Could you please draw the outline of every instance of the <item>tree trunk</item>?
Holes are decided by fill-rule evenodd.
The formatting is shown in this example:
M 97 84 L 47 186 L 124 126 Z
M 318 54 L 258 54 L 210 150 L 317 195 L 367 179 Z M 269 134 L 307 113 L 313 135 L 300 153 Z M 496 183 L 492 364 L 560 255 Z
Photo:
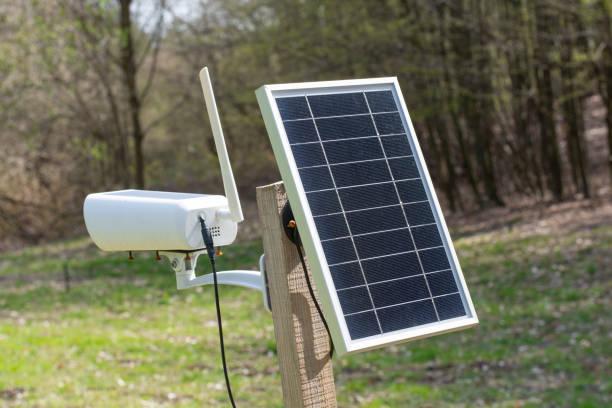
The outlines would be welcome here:
M 577 189 L 580 190 L 586 199 L 590 196 L 589 186 L 585 167 L 587 163 L 584 138 L 584 122 L 582 116 L 583 109 L 582 102 L 582 95 L 578 95 L 577 88 L 575 82 L 576 71 L 573 65 L 574 42 L 575 33 L 571 21 L 568 21 L 569 16 L 564 16 L 564 39 L 563 44 L 560 50 L 561 58 L 561 77 L 564 118 L 566 126 L 566 133 L 568 158 L 571 168 L 572 179 Z
M 607 110 L 606 119 L 607 129 L 608 151 L 609 178 L 610 185 L 612 183 L 612 55 L 609 59 L 611 63 L 608 65 L 606 83 L 607 89 L 606 106 Z M 612 50 L 609 51 L 612 53 Z
M 461 161 L 461 166 L 467 180 L 476 202 L 481 209 L 485 205 L 481 193 L 479 189 L 471 159 L 472 156 L 469 150 L 469 143 L 468 136 L 463 130 L 461 118 L 457 111 L 456 106 L 464 106 L 467 102 L 467 98 L 459 94 L 455 90 L 457 85 L 451 70 L 450 49 L 454 47 L 457 51 L 460 59 L 464 60 L 468 58 L 465 43 L 468 42 L 469 33 L 464 26 L 455 27 L 451 37 L 449 26 L 452 18 L 447 3 L 440 3 L 438 11 L 440 30 L 440 42 L 439 46 L 442 60 L 442 64 L 445 87 L 447 89 L 445 101 L 447 111 L 450 115 L 452 126 L 458 144 Z M 463 9 L 464 5 L 460 4 L 455 4 L 455 19 L 461 21 L 464 17 Z M 459 76 L 465 82 L 466 75 L 460 72 Z M 452 40 L 453 44 L 448 43 Z M 467 84 L 461 84 L 465 87 Z
M 561 201 L 563 197 L 563 187 L 560 156 L 554 117 L 554 97 L 551 68 L 548 53 L 553 47 L 550 43 L 550 35 L 546 30 L 555 25 L 550 15 L 552 10 L 546 10 L 544 3 L 535 5 L 537 59 L 536 74 L 538 115 L 540 128 L 541 158 L 543 162 L 543 166 L 546 170 L 546 178 L 548 187 L 556 201 Z
M 496 59 L 494 55 L 494 44 L 489 44 L 493 41 L 489 38 L 496 38 L 495 27 L 489 23 L 488 10 L 486 8 L 491 4 L 484 0 L 479 0 L 478 15 L 480 23 L 479 32 L 479 43 L 482 53 L 482 57 L 480 66 L 481 78 L 483 82 L 483 96 L 480 100 L 481 110 L 486 112 L 486 121 L 480 121 L 480 125 L 479 132 L 484 144 L 485 154 L 483 162 L 486 166 L 485 185 L 488 197 L 496 206 L 505 206 L 505 202 L 501 197 L 496 172 L 495 160 L 494 158 L 496 143 L 493 133 L 494 128 L 493 123 L 493 118 L 495 106 L 495 93 L 493 80 L 494 72 L 494 62 Z
M 443 119 L 439 118 L 428 118 L 425 122 L 429 138 L 436 154 L 435 161 L 436 168 L 441 182 L 444 193 L 448 201 L 449 207 L 451 212 L 456 212 L 457 208 L 457 195 L 455 194 L 457 186 L 456 177 L 451 157 Z
M 470 44 L 466 45 L 470 50 L 470 59 L 474 62 L 476 75 L 471 84 L 473 94 L 469 97 L 468 112 L 467 116 L 475 138 L 474 148 L 477 159 L 477 165 L 484 183 L 485 193 L 489 201 L 499 206 L 505 205 L 498 192 L 492 156 L 492 142 L 493 142 L 491 121 L 492 97 L 493 93 L 491 79 L 491 60 L 488 49 L 489 45 L 485 39 L 489 37 L 485 14 L 483 8 L 485 6 L 483 0 L 477 0 L 475 5 L 477 12 L 478 26 L 476 35 L 477 40 Z
M 563 189 L 559 151 L 556 134 L 554 115 L 554 99 L 551 78 L 551 71 L 548 66 L 538 67 L 537 83 L 538 81 L 538 113 L 540 125 L 541 147 L 541 155 L 544 165 L 547 170 L 546 176 L 548 187 L 552 193 L 555 201 L 561 201 L 563 197 Z
M 608 0 L 600 0 L 600 6 L 603 17 L 603 33 L 605 40 L 606 46 L 603 52 L 603 81 L 605 81 L 605 92 L 601 92 L 607 110 L 606 117 L 607 130 L 608 152 L 609 181 L 612 185 L 612 1 Z
M 132 26 L 130 8 L 131 0 L 118 0 L 120 5 L 120 33 L 121 55 L 121 67 L 123 72 L 125 89 L 128 97 L 129 115 L 131 119 L 131 132 L 134 149 L 136 186 L 142 190 L 145 186 L 145 168 L 143 150 L 144 133 L 142 127 L 140 116 L 141 112 L 141 101 L 138 94 L 136 79 L 137 73 L 132 32 Z
M 513 132 L 516 148 L 512 161 L 515 184 L 520 195 L 543 196 L 543 191 L 540 171 L 531 133 L 534 123 L 531 106 L 531 99 L 530 52 L 531 46 L 527 14 L 522 3 L 518 4 L 508 2 L 504 2 L 505 8 L 505 20 L 517 22 L 512 31 L 512 37 L 518 44 L 514 47 L 505 47 L 505 53 L 508 63 L 508 69 L 510 105 L 513 125 Z
M 535 43 L 534 34 L 533 13 L 529 5 L 529 0 L 521 0 L 520 8 L 521 18 L 521 23 L 523 27 L 521 31 L 521 40 L 525 45 L 526 70 L 528 78 L 526 106 L 527 106 L 527 125 L 537 123 L 537 101 L 536 96 L 537 88 L 537 84 L 534 67 L 536 64 L 535 51 L 536 47 Z M 525 138 L 529 155 L 528 156 L 535 174 L 536 183 L 540 197 L 545 196 L 544 175 L 544 170 L 537 151 L 537 141 L 531 136 L 535 134 L 535 126 L 525 128 Z

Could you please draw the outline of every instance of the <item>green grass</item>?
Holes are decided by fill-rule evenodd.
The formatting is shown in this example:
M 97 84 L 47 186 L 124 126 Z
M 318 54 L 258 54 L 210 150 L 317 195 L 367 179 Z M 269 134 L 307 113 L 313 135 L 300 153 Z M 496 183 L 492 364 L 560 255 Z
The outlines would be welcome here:
M 333 361 L 340 407 L 465 407 L 478 406 L 507 407 L 600 407 L 612 405 L 612 324 L 611 313 L 612 267 L 612 226 L 547 236 L 501 232 L 481 234 L 455 242 L 481 323 L 478 328 L 344 358 Z M 0 405 L 52 407 L 227 406 L 222 373 L 220 369 L 212 288 L 176 291 L 173 274 L 165 262 L 155 262 L 148 253 L 129 263 L 124 255 L 99 253 L 83 239 L 0 255 Z M 271 317 L 262 306 L 260 294 L 245 289 L 224 287 L 221 292 L 228 358 L 239 407 L 281 407 L 282 399 Z M 262 245 L 257 241 L 231 246 L 218 261 L 220 270 L 255 267 Z M 72 281 L 70 291 L 65 290 L 62 270 L 67 257 Z

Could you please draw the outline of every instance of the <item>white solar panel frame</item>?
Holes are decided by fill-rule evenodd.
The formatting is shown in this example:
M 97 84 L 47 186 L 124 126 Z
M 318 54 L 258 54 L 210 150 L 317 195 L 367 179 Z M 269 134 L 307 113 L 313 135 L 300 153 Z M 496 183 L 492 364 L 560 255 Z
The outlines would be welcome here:
M 446 224 L 409 115 L 398 81 L 396 77 L 264 85 L 257 90 L 256 94 L 271 143 L 291 206 L 300 230 L 300 235 L 318 292 L 322 308 L 328 323 L 337 354 L 344 355 L 463 329 L 478 325 L 478 319 Z M 372 336 L 355 340 L 351 339 L 330 272 L 301 180 L 279 110 L 275 101 L 276 97 L 285 97 L 335 93 L 368 92 L 370 91 L 392 91 L 395 101 L 399 107 L 403 123 L 410 133 L 408 139 L 424 181 L 424 186 L 429 200 L 433 205 L 433 211 L 436 223 L 441 227 L 444 247 L 452 270 L 458 280 L 458 288 L 461 293 L 467 315 L 459 317 Z

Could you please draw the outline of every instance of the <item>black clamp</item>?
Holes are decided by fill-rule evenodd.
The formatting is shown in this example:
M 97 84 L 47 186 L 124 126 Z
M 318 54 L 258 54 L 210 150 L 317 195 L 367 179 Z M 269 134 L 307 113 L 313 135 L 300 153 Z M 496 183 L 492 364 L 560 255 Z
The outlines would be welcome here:
M 281 216 L 285 233 L 287 236 L 294 244 L 301 245 L 301 241 L 299 235 L 296 222 L 290 205 L 289 201 L 287 201 L 284 206 L 281 212 Z

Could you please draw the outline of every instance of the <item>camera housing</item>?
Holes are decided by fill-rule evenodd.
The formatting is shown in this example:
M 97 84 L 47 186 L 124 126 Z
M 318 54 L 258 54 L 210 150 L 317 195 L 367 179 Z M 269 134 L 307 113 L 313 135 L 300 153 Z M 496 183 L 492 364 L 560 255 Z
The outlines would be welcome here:
M 236 238 L 238 226 L 232 219 L 228 211 L 228 203 L 225 196 L 139 190 L 121 190 L 87 195 L 84 205 L 84 218 L 89 235 L 98 247 L 106 251 L 128 251 L 151 250 L 176 251 L 194 251 L 205 247 L 200 230 L 199 216 L 203 216 L 211 232 L 215 246 L 230 245 Z

